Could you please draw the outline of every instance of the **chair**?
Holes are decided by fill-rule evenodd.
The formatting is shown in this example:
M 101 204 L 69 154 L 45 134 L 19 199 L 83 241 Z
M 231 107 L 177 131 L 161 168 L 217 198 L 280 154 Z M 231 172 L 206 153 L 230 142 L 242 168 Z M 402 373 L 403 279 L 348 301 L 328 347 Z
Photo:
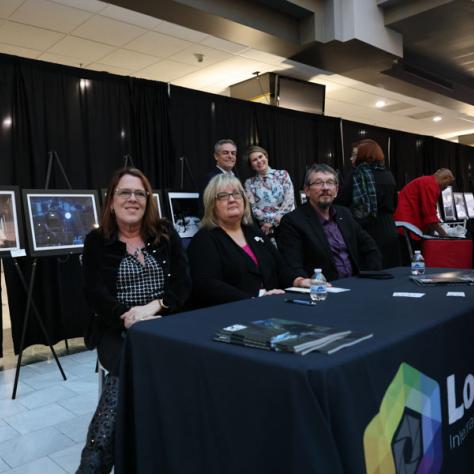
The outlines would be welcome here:
M 96 368 L 95 370 L 97 374 L 98 372 L 98 384 L 99 398 L 101 396 L 105 382 L 107 376 L 107 372 L 105 368 L 101 365 L 98 357 L 97 356 L 96 364 Z
M 408 232 L 410 232 L 420 238 L 422 242 L 421 250 L 427 267 L 452 268 L 461 268 L 468 269 L 472 268 L 472 240 L 458 238 L 444 238 L 436 237 L 422 233 L 420 229 L 412 224 L 404 221 L 395 221 L 396 229 L 402 229 L 406 241 L 410 259 L 413 259 L 413 251 L 412 242 Z

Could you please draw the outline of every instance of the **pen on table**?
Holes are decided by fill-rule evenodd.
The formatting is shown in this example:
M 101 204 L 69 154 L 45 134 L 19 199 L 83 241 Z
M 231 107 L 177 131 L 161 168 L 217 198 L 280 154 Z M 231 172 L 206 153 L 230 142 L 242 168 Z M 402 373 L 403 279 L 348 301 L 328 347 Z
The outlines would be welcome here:
M 289 303 L 299 304 L 304 305 L 313 305 L 313 303 L 308 300 L 294 299 L 286 299 L 285 301 Z

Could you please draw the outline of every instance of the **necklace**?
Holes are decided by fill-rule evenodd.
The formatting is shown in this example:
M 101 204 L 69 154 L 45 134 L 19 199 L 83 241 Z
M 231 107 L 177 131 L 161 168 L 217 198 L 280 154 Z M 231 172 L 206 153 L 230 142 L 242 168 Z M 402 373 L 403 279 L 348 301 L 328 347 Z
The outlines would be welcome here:
M 143 250 L 141 248 L 137 247 L 135 251 L 133 253 L 134 256 L 138 258 L 138 257 L 140 257 L 138 256 L 143 254 Z

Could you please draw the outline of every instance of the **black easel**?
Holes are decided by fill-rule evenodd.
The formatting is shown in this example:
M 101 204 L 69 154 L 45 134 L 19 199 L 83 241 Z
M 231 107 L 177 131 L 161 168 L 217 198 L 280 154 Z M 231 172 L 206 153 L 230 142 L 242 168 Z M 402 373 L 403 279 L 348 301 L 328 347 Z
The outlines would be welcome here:
M 189 164 L 189 161 L 186 156 L 182 156 L 178 158 L 180 163 L 180 184 L 179 189 L 182 190 L 184 189 L 184 170 L 185 166 L 188 173 L 191 180 L 192 184 L 197 191 L 199 189 L 194 178 L 192 171 Z
M 21 340 L 20 345 L 20 350 L 18 356 L 12 398 L 15 399 L 17 390 L 21 366 L 22 357 L 24 349 L 25 337 L 29 319 L 30 309 L 32 308 L 47 343 L 51 351 L 60 372 L 64 380 L 67 380 L 66 376 L 53 347 L 40 314 L 33 300 L 33 290 L 35 281 L 38 258 L 34 257 L 32 264 L 32 270 L 29 285 L 26 280 L 16 259 L 17 258 L 13 258 L 14 265 L 18 273 L 22 285 L 27 293 L 27 301 L 25 310 Z M 53 162 L 56 162 L 66 182 L 69 189 L 73 189 L 72 188 L 58 155 L 56 151 L 48 151 L 48 165 L 44 189 L 48 191 L 51 177 Z M 65 339 L 66 350 L 69 352 L 67 339 Z
M 135 164 L 134 164 L 132 156 L 129 154 L 125 154 L 124 157 L 124 163 L 123 167 L 125 168 L 130 167 L 135 168 Z

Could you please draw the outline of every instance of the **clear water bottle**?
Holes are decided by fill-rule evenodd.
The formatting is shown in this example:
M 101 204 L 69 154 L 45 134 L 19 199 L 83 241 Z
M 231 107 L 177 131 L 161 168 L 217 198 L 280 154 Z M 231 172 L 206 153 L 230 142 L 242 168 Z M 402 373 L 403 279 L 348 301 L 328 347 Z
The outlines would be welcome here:
M 318 301 L 322 301 L 326 299 L 327 295 L 327 281 L 320 268 L 316 268 L 313 275 L 311 279 L 310 296 L 312 303 L 314 304 Z
M 411 274 L 415 276 L 416 275 L 423 275 L 425 272 L 425 262 L 420 250 L 415 250 L 413 258 L 411 264 Z

